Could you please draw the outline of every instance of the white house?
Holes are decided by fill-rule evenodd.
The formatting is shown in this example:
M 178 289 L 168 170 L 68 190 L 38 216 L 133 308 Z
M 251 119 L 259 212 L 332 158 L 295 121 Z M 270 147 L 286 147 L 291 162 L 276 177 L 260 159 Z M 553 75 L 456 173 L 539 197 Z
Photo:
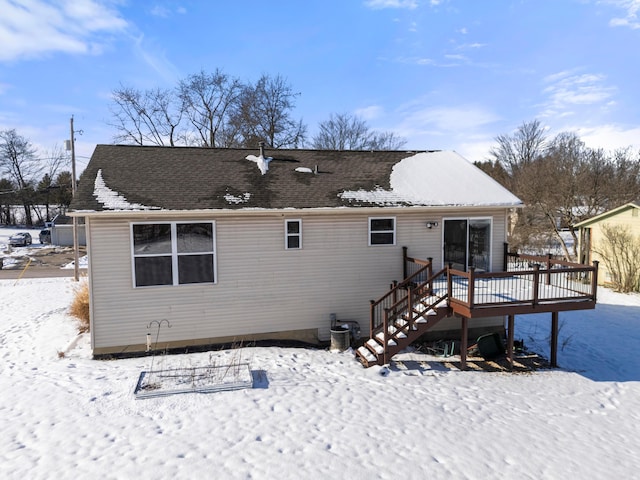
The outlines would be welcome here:
M 463 271 L 489 272 L 503 270 L 509 210 L 521 205 L 520 200 L 457 153 L 438 151 L 377 151 L 262 150 L 98 145 L 82 177 L 69 214 L 85 217 L 90 289 L 92 349 L 95 356 L 127 354 L 146 350 L 148 333 L 155 348 L 177 348 L 262 339 L 293 339 L 320 343 L 330 338 L 331 316 L 358 323 L 364 336 L 370 333 L 371 301 L 386 293 L 392 280 L 404 280 L 403 247 L 415 258 L 431 259 L 431 267 L 436 271 L 448 265 Z M 475 317 L 468 326 L 473 335 L 488 331 L 504 331 L 504 315 Z M 447 318 L 431 329 L 435 332 L 460 332 L 460 318 Z

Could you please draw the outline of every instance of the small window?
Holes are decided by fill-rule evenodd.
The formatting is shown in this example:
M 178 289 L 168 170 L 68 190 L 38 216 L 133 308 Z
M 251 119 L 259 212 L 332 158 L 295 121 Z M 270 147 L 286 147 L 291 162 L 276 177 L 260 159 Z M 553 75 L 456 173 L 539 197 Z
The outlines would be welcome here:
M 388 218 L 369 218 L 369 246 L 378 245 L 395 245 L 395 218 L 392 217 Z
M 285 220 L 285 249 L 302 249 L 302 229 L 301 220 L 297 219 L 295 220 Z
M 132 234 L 134 281 L 135 287 L 143 287 L 165 285 L 178 285 L 198 283 L 215 283 L 215 231 L 213 222 L 191 223 L 170 222 L 172 223 L 155 223 L 133 224 L 131 228 Z

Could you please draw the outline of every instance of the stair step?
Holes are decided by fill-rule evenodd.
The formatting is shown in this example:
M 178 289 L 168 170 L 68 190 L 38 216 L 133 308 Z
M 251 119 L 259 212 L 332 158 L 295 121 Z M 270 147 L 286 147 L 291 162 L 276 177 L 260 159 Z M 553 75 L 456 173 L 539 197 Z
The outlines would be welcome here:
M 379 355 L 384 353 L 384 349 L 382 345 L 374 339 L 370 339 L 365 343 L 369 346 Z M 359 347 L 362 348 L 364 347 Z
M 428 322 L 427 318 L 423 317 L 419 317 L 415 319 L 414 320 L 414 324 L 416 323 L 420 323 L 423 324 Z M 407 314 L 406 314 L 402 317 L 402 321 L 406 322 L 405 323 L 405 324 L 408 323 L 407 316 Z M 413 330 L 417 330 L 417 327 L 414 325 Z M 435 315 L 435 313 L 430 313 L 427 315 Z
M 368 362 L 370 363 L 372 362 L 376 362 L 377 360 L 376 356 L 366 348 L 362 346 L 357 349 L 358 354 Z
M 384 334 L 385 333 L 381 332 L 377 334 L 376 337 L 383 345 L 384 343 Z M 388 339 L 388 340 L 387 344 L 390 346 L 395 346 L 398 344 L 392 339 Z M 403 336 L 406 337 L 406 335 Z

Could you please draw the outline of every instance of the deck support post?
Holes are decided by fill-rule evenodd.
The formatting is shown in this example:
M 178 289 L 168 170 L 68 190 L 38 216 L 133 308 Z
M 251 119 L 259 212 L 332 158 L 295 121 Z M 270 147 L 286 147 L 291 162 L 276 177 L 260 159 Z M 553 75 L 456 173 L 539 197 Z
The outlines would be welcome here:
M 508 315 L 507 338 L 507 355 L 509 367 L 512 371 L 514 362 L 514 323 L 515 315 Z
M 559 312 L 552 312 L 551 338 L 550 345 L 550 362 L 552 368 L 558 368 L 557 359 L 558 335 L 558 323 Z
M 460 356 L 460 370 L 466 370 L 467 357 L 468 343 L 468 317 L 461 316 L 461 333 Z

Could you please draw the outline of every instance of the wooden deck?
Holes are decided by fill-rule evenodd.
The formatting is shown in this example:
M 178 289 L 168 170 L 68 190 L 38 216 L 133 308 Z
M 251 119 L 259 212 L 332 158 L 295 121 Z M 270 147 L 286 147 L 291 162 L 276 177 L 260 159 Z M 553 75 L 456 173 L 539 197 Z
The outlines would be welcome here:
M 558 312 L 595 308 L 596 302 L 598 265 L 588 266 L 554 259 L 550 256 L 545 257 L 511 254 L 505 253 L 504 272 L 479 272 L 471 267 L 467 272 L 447 267 L 434 274 L 431 259 L 423 260 L 408 257 L 405 249 L 404 260 L 405 279 L 401 282 L 394 282 L 387 293 L 377 300 L 371 300 L 370 326 L 371 338 L 355 354 L 365 366 L 387 363 L 393 355 L 421 336 L 441 319 L 453 315 L 461 317 L 461 334 L 462 340 L 461 363 L 464 367 L 466 360 L 467 332 L 469 322 L 476 318 L 495 316 L 508 316 L 508 351 L 512 351 L 513 341 L 513 325 L 515 315 L 550 312 L 552 316 L 551 349 L 552 353 L 551 364 L 555 365 L 558 322 Z
M 555 262 L 550 269 L 542 269 L 537 263 L 531 268 L 525 269 L 521 267 L 505 272 L 478 273 L 471 269 L 467 272 L 449 269 L 446 277 L 433 283 L 434 292 L 446 292 L 452 312 L 470 319 L 491 316 L 554 312 L 595 308 L 597 288 L 597 266 L 569 265 Z

